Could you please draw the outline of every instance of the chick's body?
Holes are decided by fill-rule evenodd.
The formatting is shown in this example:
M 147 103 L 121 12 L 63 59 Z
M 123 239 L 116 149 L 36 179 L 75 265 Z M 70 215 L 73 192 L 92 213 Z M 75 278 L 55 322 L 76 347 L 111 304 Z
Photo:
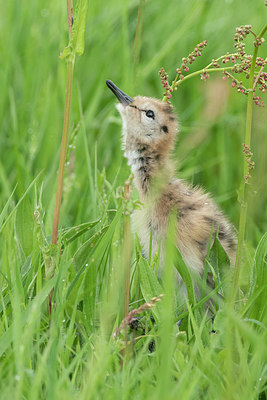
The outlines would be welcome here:
M 178 130 L 178 125 L 172 107 L 168 104 L 152 98 L 138 96 L 133 99 L 127 97 L 126 105 L 118 96 L 120 103 L 117 107 L 121 115 L 123 123 L 122 139 L 124 152 L 134 176 L 134 182 L 139 192 L 143 206 L 141 210 L 135 211 L 133 218 L 135 228 L 138 234 L 145 256 L 149 256 L 150 236 L 152 232 L 152 254 L 157 250 L 160 237 L 162 244 L 166 235 L 170 213 L 174 210 L 177 214 L 177 245 L 188 267 L 199 274 L 203 272 L 204 261 L 207 251 L 210 234 L 212 229 L 214 238 L 218 229 L 219 240 L 233 263 L 235 253 L 236 239 L 231 225 L 210 197 L 199 188 L 193 188 L 182 180 L 174 179 L 174 166 L 171 159 L 171 155 Z

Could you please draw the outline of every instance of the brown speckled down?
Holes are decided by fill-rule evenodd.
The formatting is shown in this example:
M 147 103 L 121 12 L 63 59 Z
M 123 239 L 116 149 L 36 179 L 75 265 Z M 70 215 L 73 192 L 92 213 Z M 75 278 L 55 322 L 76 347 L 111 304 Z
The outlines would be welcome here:
M 170 213 L 173 209 L 177 214 L 177 245 L 188 267 L 199 274 L 203 273 L 203 265 L 207 250 L 211 229 L 214 228 L 214 237 L 218 229 L 219 239 L 233 264 L 236 247 L 236 238 L 231 225 L 208 194 L 201 189 L 192 187 L 182 180 L 173 178 L 175 169 L 171 156 L 178 130 L 178 124 L 172 106 L 157 99 L 138 96 L 133 99 L 133 102 L 126 106 L 121 104 L 117 106 L 122 118 L 123 123 L 122 140 L 124 153 L 134 175 L 134 182 L 139 192 L 143 206 L 141 210 L 135 211 L 133 218 L 133 224 L 139 236 L 146 258 L 149 252 L 150 235 L 152 231 L 152 254 L 157 250 L 159 237 L 164 243 Z

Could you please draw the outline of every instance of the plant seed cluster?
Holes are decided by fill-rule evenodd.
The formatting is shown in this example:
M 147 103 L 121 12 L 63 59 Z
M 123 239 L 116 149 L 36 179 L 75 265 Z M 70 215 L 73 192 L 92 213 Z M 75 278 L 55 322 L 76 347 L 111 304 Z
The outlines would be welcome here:
M 261 106 L 265 106 L 260 96 L 256 95 L 256 89 L 259 89 L 264 94 L 266 90 L 267 74 L 264 70 L 267 60 L 260 57 L 257 57 L 255 65 L 256 73 L 255 71 L 253 89 L 248 90 L 241 80 L 237 79 L 235 75 L 242 74 L 247 80 L 249 77 L 252 60 L 252 56 L 245 53 L 245 44 L 243 41 L 247 35 L 251 34 L 255 37 L 254 46 L 257 47 L 261 45 L 265 39 L 257 37 L 255 33 L 251 29 L 251 25 L 245 25 L 236 28 L 234 39 L 234 46 L 237 52 L 232 54 L 227 53 L 217 59 L 212 59 L 211 63 L 201 70 L 196 72 L 199 73 L 201 80 L 205 81 L 211 75 L 207 72 L 211 70 L 213 72 L 217 70 L 223 72 L 223 80 L 230 79 L 232 82 L 232 87 L 237 89 L 238 92 L 247 95 L 253 90 L 253 100 L 256 105 Z M 182 58 L 182 63 L 180 67 L 176 69 L 176 76 L 171 85 L 168 83 L 168 75 L 162 67 L 159 72 L 164 90 L 164 98 L 168 101 L 171 99 L 173 90 L 174 92 L 185 78 L 184 73 L 189 71 L 189 65 L 193 63 L 197 57 L 200 57 L 205 46 L 207 46 L 207 41 L 200 42 L 202 43 L 197 44 L 193 52 L 186 57 Z M 229 66 L 225 67 L 224 66 L 232 61 L 232 67 Z M 193 72 L 192 76 L 198 74 Z M 189 73 L 186 78 L 191 77 Z

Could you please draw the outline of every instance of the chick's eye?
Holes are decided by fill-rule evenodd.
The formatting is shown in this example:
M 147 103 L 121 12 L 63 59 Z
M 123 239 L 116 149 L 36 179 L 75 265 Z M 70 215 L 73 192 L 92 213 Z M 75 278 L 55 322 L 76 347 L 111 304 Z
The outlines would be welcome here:
M 150 118 L 154 119 L 155 117 L 155 115 L 153 111 L 152 110 L 148 110 L 147 112 L 146 110 L 146 115 L 149 119 Z

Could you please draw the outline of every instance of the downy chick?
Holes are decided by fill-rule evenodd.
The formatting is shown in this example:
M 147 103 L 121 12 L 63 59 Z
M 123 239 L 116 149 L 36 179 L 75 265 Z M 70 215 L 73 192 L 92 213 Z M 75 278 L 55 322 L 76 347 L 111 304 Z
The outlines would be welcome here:
M 124 154 L 134 175 L 134 182 L 140 194 L 140 198 L 143 203 L 143 208 L 135 212 L 133 219 L 146 259 L 149 255 L 150 237 L 152 231 L 152 256 L 157 249 L 159 237 L 163 240 L 166 234 L 170 212 L 174 210 L 178 213 L 177 230 L 177 246 L 185 262 L 190 269 L 199 275 L 203 273 L 204 262 L 207 252 L 210 233 L 213 226 L 215 236 L 217 229 L 219 239 L 230 259 L 233 264 L 236 247 L 236 238 L 232 227 L 208 194 L 198 188 L 193 188 L 182 180 L 174 178 L 174 165 L 170 157 L 173 149 L 178 131 L 178 124 L 171 105 L 154 98 L 138 96 L 133 99 L 120 90 L 112 81 L 106 81 L 107 85 L 117 97 L 119 101 L 117 108 L 121 115 L 123 124 L 122 137 Z

